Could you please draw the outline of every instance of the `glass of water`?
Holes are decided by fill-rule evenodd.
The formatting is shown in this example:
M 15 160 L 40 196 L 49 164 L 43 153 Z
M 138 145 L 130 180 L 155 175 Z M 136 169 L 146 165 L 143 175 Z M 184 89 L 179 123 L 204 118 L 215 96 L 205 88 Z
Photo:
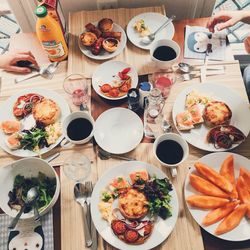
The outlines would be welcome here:
M 90 174 L 91 170 L 91 163 L 88 157 L 78 152 L 79 153 L 74 153 L 64 161 L 63 166 L 63 170 L 66 176 L 70 179 L 76 182 L 82 182 L 87 179 Z

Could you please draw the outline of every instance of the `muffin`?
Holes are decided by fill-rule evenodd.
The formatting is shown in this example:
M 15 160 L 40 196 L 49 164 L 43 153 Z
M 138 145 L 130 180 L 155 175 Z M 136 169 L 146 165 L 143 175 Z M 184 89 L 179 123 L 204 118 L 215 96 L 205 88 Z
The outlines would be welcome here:
M 113 20 L 108 18 L 105 18 L 101 19 L 98 23 L 98 28 L 103 32 L 108 32 L 112 31 L 113 27 Z

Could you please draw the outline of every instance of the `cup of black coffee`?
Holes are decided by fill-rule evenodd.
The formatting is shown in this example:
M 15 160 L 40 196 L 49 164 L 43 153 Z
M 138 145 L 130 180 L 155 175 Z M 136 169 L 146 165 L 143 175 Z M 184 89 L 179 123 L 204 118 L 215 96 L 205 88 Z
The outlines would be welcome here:
M 156 139 L 153 145 L 153 151 L 156 158 L 162 165 L 168 167 L 170 170 L 173 177 L 177 176 L 177 170 L 176 168 L 186 160 L 189 154 L 189 148 L 187 143 L 180 135 L 173 133 L 165 133 L 156 138 Z
M 177 60 L 179 56 L 181 51 L 179 46 L 175 41 L 167 39 L 160 39 L 162 40 L 157 40 L 153 42 L 150 48 L 150 51 L 151 59 L 157 68 L 162 69 L 167 69 L 172 67 L 172 66 Z
M 62 128 L 63 134 L 65 138 L 62 140 L 61 145 L 63 147 L 67 147 L 71 146 L 75 144 L 83 144 L 87 142 L 93 137 L 94 121 L 93 117 L 88 113 L 86 112 L 81 111 L 77 111 L 72 113 L 65 118 L 62 124 Z

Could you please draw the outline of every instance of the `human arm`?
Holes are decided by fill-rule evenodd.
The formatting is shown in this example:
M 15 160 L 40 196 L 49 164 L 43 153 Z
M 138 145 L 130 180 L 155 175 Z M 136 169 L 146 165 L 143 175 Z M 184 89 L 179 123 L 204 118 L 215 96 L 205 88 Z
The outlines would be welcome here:
M 27 51 L 22 52 L 18 51 L 19 52 L 6 52 L 5 54 L 1 55 L 0 56 L 0 68 L 5 70 L 8 71 L 20 73 L 27 73 L 31 72 L 31 69 L 27 67 L 21 67 L 17 66 L 17 62 L 20 61 L 30 61 L 34 66 L 34 67 L 38 68 L 38 65 L 35 59 L 35 58 L 31 52 Z
M 210 19 L 207 24 L 207 28 L 212 32 L 216 31 L 215 30 L 214 28 L 216 25 L 216 29 L 219 31 L 232 26 L 236 24 L 237 22 L 241 21 L 250 24 L 250 11 L 240 10 L 242 11 L 221 11 L 217 13 L 213 16 Z

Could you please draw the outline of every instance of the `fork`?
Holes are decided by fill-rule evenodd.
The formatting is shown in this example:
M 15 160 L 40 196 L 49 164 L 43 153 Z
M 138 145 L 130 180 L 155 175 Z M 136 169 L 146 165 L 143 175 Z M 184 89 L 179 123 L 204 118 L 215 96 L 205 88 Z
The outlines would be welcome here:
M 92 245 L 92 241 L 88 225 L 86 217 L 85 208 L 86 203 L 87 205 L 87 190 L 84 184 L 80 183 L 76 183 L 74 187 L 74 193 L 75 199 L 82 207 L 83 217 L 84 233 L 85 239 L 85 243 L 86 247 L 90 247 Z
M 91 197 L 93 189 L 93 185 L 91 181 L 87 181 L 85 184 L 86 187 L 88 191 L 87 202 L 87 217 L 89 225 L 89 228 L 91 232 L 92 242 L 91 249 L 93 250 L 97 250 L 98 246 L 98 244 L 97 233 L 94 225 L 93 222 L 91 215 L 90 207 L 91 203 Z

